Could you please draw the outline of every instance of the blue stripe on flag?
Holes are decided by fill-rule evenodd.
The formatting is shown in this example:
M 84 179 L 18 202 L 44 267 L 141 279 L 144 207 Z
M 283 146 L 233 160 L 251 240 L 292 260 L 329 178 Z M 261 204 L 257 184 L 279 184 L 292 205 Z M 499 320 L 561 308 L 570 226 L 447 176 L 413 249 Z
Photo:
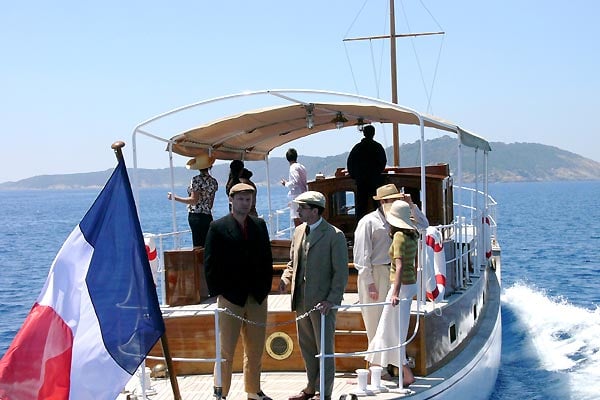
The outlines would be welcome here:
M 121 160 L 100 194 L 81 222 L 80 228 L 88 243 L 95 249 L 86 279 L 88 289 L 99 323 L 106 349 L 120 366 L 132 375 L 166 329 L 162 318 L 141 229 L 125 164 Z

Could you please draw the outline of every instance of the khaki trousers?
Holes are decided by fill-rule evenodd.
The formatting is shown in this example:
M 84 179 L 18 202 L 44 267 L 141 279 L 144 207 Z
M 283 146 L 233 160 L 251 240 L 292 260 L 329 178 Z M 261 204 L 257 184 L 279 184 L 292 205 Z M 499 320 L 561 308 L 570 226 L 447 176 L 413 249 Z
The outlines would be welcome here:
M 243 366 L 245 389 L 247 393 L 260 393 L 260 376 L 262 368 L 261 364 L 265 346 L 266 335 L 267 299 L 261 304 L 257 303 L 253 296 L 249 295 L 245 305 L 241 307 L 230 302 L 219 294 L 216 305 L 220 308 L 226 308 L 235 314 L 251 321 L 259 323 L 259 325 L 244 322 L 239 319 L 224 313 L 219 314 L 219 325 L 221 345 L 221 357 L 227 361 L 221 362 L 222 392 L 223 396 L 227 396 L 231 385 L 232 369 L 234 354 L 238 339 L 241 333 L 244 352 Z M 216 378 L 218 365 L 215 363 L 214 375 L 215 379 L 215 386 L 217 386 Z
M 390 264 L 384 265 L 376 265 L 372 266 L 372 273 L 374 282 L 378 292 L 378 297 L 375 301 L 369 297 L 368 286 L 359 274 L 358 276 L 358 288 L 359 302 L 365 304 L 381 302 L 385 302 L 386 296 L 390 287 Z M 383 306 L 361 307 L 361 311 L 367 334 L 368 340 L 370 344 L 374 336 L 383 310 Z

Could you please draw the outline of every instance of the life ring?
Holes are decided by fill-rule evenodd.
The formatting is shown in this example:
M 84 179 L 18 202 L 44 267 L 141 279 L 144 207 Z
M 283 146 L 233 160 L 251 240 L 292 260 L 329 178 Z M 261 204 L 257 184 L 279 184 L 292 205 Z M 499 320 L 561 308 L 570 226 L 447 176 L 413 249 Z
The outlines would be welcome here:
M 426 296 L 430 301 L 437 302 L 441 301 L 444 297 L 446 282 L 446 262 L 442 236 L 438 229 L 429 226 L 426 231 L 426 251 L 425 264 L 427 276 L 426 277 Z
M 483 237 L 485 249 L 485 253 L 486 261 L 490 259 L 492 255 L 491 236 L 491 230 L 490 217 L 488 216 L 484 216 L 486 217 L 482 217 L 483 233 Z
M 157 284 L 158 265 L 158 261 L 157 252 L 154 240 L 151 236 L 144 236 L 145 247 L 146 251 L 151 269 L 152 274 L 155 285 Z

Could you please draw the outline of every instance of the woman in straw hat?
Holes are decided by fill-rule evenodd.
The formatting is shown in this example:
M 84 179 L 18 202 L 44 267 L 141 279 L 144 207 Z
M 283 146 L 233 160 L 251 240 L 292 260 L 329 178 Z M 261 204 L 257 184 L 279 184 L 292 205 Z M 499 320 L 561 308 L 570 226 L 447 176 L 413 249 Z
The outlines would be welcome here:
M 390 279 L 393 283 L 389 290 L 386 300 L 392 304 L 385 306 L 374 337 L 369 346 L 369 350 L 381 349 L 395 346 L 406 341 L 410 316 L 410 308 L 412 299 L 417 293 L 416 259 L 419 235 L 416 227 L 411 220 L 411 209 L 409 204 L 402 200 L 395 200 L 385 212 L 386 219 L 390 225 L 390 235 L 393 241 L 389 251 L 391 260 Z M 397 349 L 376 353 L 369 354 L 365 357 L 371 364 L 386 366 L 390 364 L 398 367 L 402 364 L 403 372 L 403 386 L 406 387 L 416 381 L 406 359 L 405 347 L 402 347 L 400 358 Z M 401 322 L 401 327 L 399 332 L 399 322 Z M 399 304 L 400 310 L 396 309 Z
M 202 154 L 186 162 L 186 168 L 193 170 L 199 170 L 199 174 L 193 177 L 187 191 L 188 197 L 180 197 L 168 191 L 167 199 L 173 200 L 187 204 L 188 212 L 188 220 L 192 233 L 193 247 L 204 246 L 209 226 L 213 219 L 212 215 L 212 211 L 215 195 L 218 189 L 218 183 L 216 179 L 209 174 L 209 170 L 212 166 L 215 160 L 207 154 Z

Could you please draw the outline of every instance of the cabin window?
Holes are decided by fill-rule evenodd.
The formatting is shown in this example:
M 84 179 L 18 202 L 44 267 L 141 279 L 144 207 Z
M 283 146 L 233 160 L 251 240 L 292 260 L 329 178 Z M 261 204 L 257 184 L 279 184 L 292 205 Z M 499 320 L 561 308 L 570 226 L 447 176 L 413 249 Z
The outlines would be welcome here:
M 474 321 L 476 321 L 478 316 L 477 306 L 475 303 L 473 306 L 473 315 Z
M 450 343 L 453 344 L 457 339 L 456 325 L 454 323 L 450 325 L 449 329 L 449 333 Z
M 355 215 L 355 203 L 354 192 L 350 191 L 339 191 L 332 194 L 332 200 L 333 216 L 344 215 Z

